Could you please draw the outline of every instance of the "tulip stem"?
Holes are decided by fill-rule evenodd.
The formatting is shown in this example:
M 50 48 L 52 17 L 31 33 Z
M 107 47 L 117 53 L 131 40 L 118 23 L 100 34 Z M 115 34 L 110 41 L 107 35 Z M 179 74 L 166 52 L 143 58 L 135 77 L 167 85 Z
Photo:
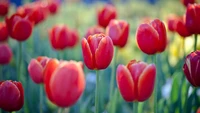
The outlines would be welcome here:
M 95 113 L 99 113 L 98 109 L 99 105 L 99 73 L 97 69 L 96 72 L 96 86 L 95 99 Z
M 157 100 L 158 86 L 158 75 L 156 75 L 155 85 L 154 94 L 154 113 L 157 113 L 158 111 Z M 157 55 L 155 53 L 154 58 L 155 66 L 158 67 L 156 66 L 157 60 Z
M 198 50 L 197 49 L 197 34 L 194 35 L 195 40 L 194 45 L 194 51 Z
M 43 113 L 43 109 L 42 111 L 43 107 L 43 87 L 44 86 L 40 85 L 40 113 Z
M 21 70 L 21 66 L 22 54 L 22 42 L 19 42 L 19 51 L 18 55 L 19 53 L 18 58 L 19 56 L 18 60 L 17 73 L 17 80 L 20 81 Z
M 63 112 L 63 108 L 58 108 L 58 113 L 62 113 Z
M 133 105 L 133 113 L 138 113 L 138 102 L 134 102 Z
M 116 47 L 114 47 L 115 50 L 113 59 L 112 70 L 111 77 L 110 86 L 110 90 L 109 99 L 111 102 L 111 98 L 113 95 L 114 90 L 114 86 L 115 72 L 115 68 L 117 57 L 118 48 Z
M 189 89 L 190 85 L 186 83 L 187 84 L 186 88 L 185 99 L 184 112 L 185 113 L 187 113 L 187 107 L 188 97 Z
M 3 80 L 3 65 L 0 65 L 0 81 Z

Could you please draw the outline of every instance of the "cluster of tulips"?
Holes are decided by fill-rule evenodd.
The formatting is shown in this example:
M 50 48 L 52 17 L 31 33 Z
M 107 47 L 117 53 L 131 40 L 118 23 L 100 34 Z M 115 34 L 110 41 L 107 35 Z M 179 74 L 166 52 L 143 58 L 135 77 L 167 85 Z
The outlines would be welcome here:
M 71 60 L 69 61 L 64 60 L 59 60 L 55 58 L 51 58 L 44 56 L 40 56 L 31 60 L 27 68 L 31 79 L 37 84 L 44 84 L 44 89 L 49 100 L 56 105 L 63 108 L 73 106 L 78 100 L 85 88 L 85 75 L 83 69 L 85 64 L 89 70 L 96 70 L 96 80 L 95 103 L 95 112 L 99 113 L 99 86 L 100 82 L 99 77 L 99 71 L 107 68 L 113 60 L 113 66 L 111 75 L 110 86 L 109 105 L 112 104 L 112 98 L 114 94 L 114 80 L 116 77 L 117 88 L 125 101 L 132 102 L 136 105 L 133 110 L 137 113 L 137 102 L 142 102 L 150 98 L 154 90 L 154 113 L 158 112 L 158 97 L 157 92 L 159 84 L 159 75 L 155 72 L 157 71 L 156 64 L 156 54 L 162 53 L 166 48 L 168 43 L 166 26 L 160 19 L 156 19 L 145 22 L 139 25 L 136 32 L 136 42 L 139 49 L 144 53 L 148 55 L 155 55 L 155 62 L 150 64 L 143 61 L 132 60 L 126 65 L 116 63 L 117 50 L 126 46 L 128 40 L 130 29 L 130 24 L 126 21 L 117 19 L 117 9 L 112 5 L 106 5 L 101 9 L 97 11 L 97 25 L 90 27 L 85 34 L 81 41 L 82 53 L 84 63 Z M 7 43 L 8 36 L 20 42 L 27 40 L 30 36 L 34 26 L 46 19 L 49 13 L 55 14 L 59 5 L 57 2 L 51 1 L 46 2 L 36 2 L 24 5 L 18 8 L 15 14 L 13 14 L 10 18 L 6 17 L 5 22 L 0 22 L 0 65 L 8 64 L 10 61 L 12 56 L 12 52 Z M 187 8 L 186 12 L 184 16 L 177 16 L 173 15 L 168 18 L 168 29 L 173 32 L 177 32 L 180 36 L 185 37 L 195 35 L 194 51 L 189 54 L 185 59 L 185 62 L 183 66 L 183 71 L 191 85 L 198 88 L 200 85 L 199 78 L 200 68 L 199 64 L 200 58 L 200 51 L 196 50 L 197 36 L 200 32 L 200 4 L 196 4 L 194 0 L 180 0 Z M 22 108 L 24 101 L 24 91 L 21 83 L 15 81 L 7 80 L 0 82 L 0 108 L 6 111 L 17 111 Z M 79 37 L 77 30 L 72 29 L 65 25 L 55 25 L 48 31 L 50 44 L 54 50 L 62 50 L 73 47 L 78 43 Z M 6 11 L 2 10 L 1 15 L 3 15 Z M 108 112 L 112 112 L 113 111 L 108 108 Z

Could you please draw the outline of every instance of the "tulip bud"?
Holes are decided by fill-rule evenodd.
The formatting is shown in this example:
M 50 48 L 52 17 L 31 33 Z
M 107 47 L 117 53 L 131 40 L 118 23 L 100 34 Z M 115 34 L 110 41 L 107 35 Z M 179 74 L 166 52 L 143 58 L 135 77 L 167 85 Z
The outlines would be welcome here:
M 10 18 L 6 18 L 6 22 L 8 30 L 8 32 L 11 37 L 12 38 L 17 40 L 18 41 L 23 41 L 27 40 L 30 36 L 32 32 L 33 26 L 32 22 L 27 18 L 29 17 L 22 17 L 21 15 L 16 14 L 12 15 Z
M 4 43 L 0 43 L 0 65 L 4 65 L 9 63 L 12 58 L 12 51 L 8 45 L 9 44 Z
M 190 4 L 194 4 L 195 2 L 195 0 L 180 0 L 185 7 L 189 6 L 187 5 Z
M 45 70 L 46 70 L 45 77 L 45 87 L 47 88 L 46 92 L 51 101 L 58 106 L 63 107 L 69 107 L 76 103 L 79 98 L 83 92 L 85 87 L 85 82 L 84 73 L 82 68 L 82 64 L 79 62 L 72 61 L 66 62 L 68 61 L 63 61 L 58 64 L 58 61 L 54 60 L 49 61 Z
M 177 20 L 180 18 L 177 16 L 172 14 L 170 15 L 169 16 L 167 20 L 167 22 L 168 30 L 172 32 L 175 32 L 177 27 Z
M 117 81 L 117 85 L 121 94 L 124 99 L 125 100 L 129 102 L 137 101 L 140 102 L 147 100 L 151 95 L 153 91 L 154 87 L 155 80 L 156 76 L 156 68 L 154 64 L 147 64 L 144 62 L 140 62 L 142 61 L 137 62 L 136 60 L 132 60 L 127 66 L 121 65 L 120 64 L 117 68 L 116 77 Z
M 50 30 L 49 31 L 49 37 L 50 37 L 49 39 L 51 43 L 51 45 L 54 49 L 59 50 L 63 50 L 68 47 L 73 47 L 77 44 L 78 40 L 78 34 L 76 30 L 72 30 L 67 27 L 63 25 L 64 26 L 55 25 L 57 26 L 55 26 Z
M 85 35 L 86 40 L 90 35 L 98 34 L 103 33 L 104 33 L 104 28 L 100 26 L 92 26 L 94 27 L 90 27 L 87 31 Z
M 4 22 L 0 22 L 0 42 L 6 41 L 8 38 L 8 33 L 6 24 Z
M 106 4 L 108 5 L 105 5 L 102 9 L 98 10 L 97 15 L 97 17 L 98 25 L 104 27 L 105 29 L 108 24 L 109 24 L 110 20 L 115 19 L 117 16 L 117 12 L 114 6 L 110 5 Z
M 96 35 L 91 35 L 87 38 L 89 39 L 83 38 L 82 41 L 82 52 L 85 65 L 90 69 L 104 69 L 108 67 L 112 59 L 113 55 L 114 48 L 113 47 L 113 43 L 110 37 L 103 34 L 94 34 Z
M 129 25 L 126 21 L 120 20 L 113 20 L 115 19 L 111 20 L 109 24 L 106 29 L 106 34 L 112 39 L 113 43 L 115 46 L 124 47 L 126 44 L 128 39 L 129 31 Z
M 159 52 L 163 52 L 165 49 L 167 44 L 167 40 L 166 29 L 164 25 L 164 23 L 157 19 L 155 19 L 155 20 L 148 24 L 147 23 L 143 24 L 140 25 L 137 30 L 136 37 L 136 41 L 139 48 L 145 53 L 151 55 Z
M 9 1 L 7 0 L 1 0 L 0 3 L 0 16 L 4 16 L 7 15 L 9 8 Z
M 53 0 L 50 0 L 48 3 L 48 9 L 51 14 L 56 14 L 57 10 L 58 12 L 59 7 L 59 3 Z
M 22 107 L 24 103 L 24 92 L 22 84 L 19 82 L 7 80 L 8 81 L 1 81 L 0 84 L 0 108 L 4 110 L 9 112 L 16 111 L 20 110 Z
M 200 34 L 200 20 L 199 22 L 200 18 L 200 4 L 190 4 L 187 6 L 186 15 L 186 26 L 189 32 L 193 34 Z
M 199 64 L 200 60 L 200 51 L 198 50 L 194 52 L 192 52 L 188 55 L 187 56 L 185 60 L 185 62 L 183 66 L 183 70 L 186 77 L 189 82 L 195 87 L 199 87 L 200 85 L 200 80 L 199 82 L 200 78 L 200 68 Z
M 35 83 L 38 84 L 43 83 L 43 72 L 44 68 L 49 60 L 49 58 L 47 57 L 39 57 L 36 59 L 32 59 L 29 64 L 28 67 L 28 71 L 30 75 L 30 76 Z

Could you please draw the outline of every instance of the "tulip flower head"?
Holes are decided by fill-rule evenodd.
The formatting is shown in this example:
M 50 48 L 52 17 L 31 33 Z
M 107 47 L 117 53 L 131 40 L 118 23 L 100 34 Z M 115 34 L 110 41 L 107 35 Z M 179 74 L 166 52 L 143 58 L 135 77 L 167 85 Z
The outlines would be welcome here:
M 183 66 L 183 70 L 186 77 L 189 82 L 195 87 L 200 87 L 200 80 L 199 82 L 200 76 L 200 68 L 199 64 L 200 60 L 200 51 L 198 50 L 193 52 L 192 52 L 188 55 L 187 56 L 185 60 L 185 62 Z
M 177 24 L 177 20 L 180 18 L 176 15 L 172 14 L 168 16 L 170 17 L 167 18 L 167 24 L 168 30 L 172 32 L 176 32 Z
M 51 14 L 56 14 L 58 11 L 59 7 L 59 3 L 54 0 L 50 0 L 49 2 L 48 0 L 48 9 L 50 13 Z
M 6 24 L 4 22 L 0 22 L 0 42 L 6 41 L 8 38 L 8 33 Z
M 113 47 L 113 43 L 110 37 L 103 34 L 94 34 L 96 35 L 91 35 L 87 38 L 89 39 L 83 38 L 82 41 L 82 52 L 85 65 L 90 69 L 94 70 L 95 69 L 103 69 L 107 68 L 112 60 L 114 48 Z
M 181 18 L 177 19 L 177 25 L 176 30 L 179 35 L 183 37 L 187 37 L 192 35 L 188 30 L 185 25 L 185 17 L 184 19 L 185 15 L 184 17 L 179 17 Z
M 114 6 L 110 5 L 106 4 L 108 5 L 105 5 L 102 9 L 98 10 L 97 15 L 97 17 L 98 25 L 104 27 L 105 29 L 111 20 L 116 18 L 117 16 L 117 12 Z
M 153 64 L 148 64 L 144 62 L 141 61 L 131 60 L 127 66 L 125 66 L 120 64 L 117 68 L 116 77 L 117 81 L 117 85 L 122 96 L 127 102 L 131 102 L 136 101 L 141 102 L 146 100 L 151 96 L 152 92 L 153 92 L 156 75 L 156 66 Z
M 129 31 L 129 25 L 126 21 L 120 20 L 113 20 L 115 19 L 111 20 L 109 24 L 106 29 L 106 34 L 112 39 L 113 43 L 115 46 L 124 47 L 126 44 L 128 39 Z
M 24 17 L 20 16 L 22 15 L 17 14 L 13 14 L 10 18 L 6 18 L 6 23 L 8 30 L 8 32 L 11 37 L 12 38 L 17 40 L 18 41 L 23 41 L 27 40 L 30 36 L 32 32 L 33 26 L 32 22 L 28 19 L 28 16 Z
M 4 16 L 7 15 L 9 8 L 9 0 L 0 0 L 0 16 Z
M 49 31 L 49 39 L 52 47 L 57 50 L 63 50 L 67 48 L 67 47 L 71 48 L 75 46 L 77 44 L 78 40 L 79 39 L 78 34 L 76 30 L 69 29 L 69 28 L 63 25 L 56 25 L 51 29 Z
M 36 59 L 32 59 L 29 64 L 28 67 L 28 71 L 30 75 L 30 76 L 35 83 L 40 84 L 38 83 L 43 83 L 44 79 L 43 81 L 43 74 L 44 68 L 49 60 L 49 59 L 50 58 L 41 56 Z
M 9 112 L 16 111 L 20 110 L 22 107 L 24 103 L 24 92 L 22 84 L 19 82 L 7 80 L 8 81 L 1 81 L 0 84 L 0 108 L 4 110 Z
M 180 0 L 185 7 L 186 7 L 190 4 L 194 4 L 195 2 L 195 0 Z
M 104 28 L 100 26 L 95 26 L 88 28 L 88 29 L 85 35 L 86 40 L 90 35 L 98 34 L 103 33 L 104 33 Z
M 12 57 L 12 51 L 8 44 L 4 43 L 0 43 L 0 65 L 4 65 L 9 63 L 11 61 Z
M 189 32 L 193 34 L 200 34 L 200 20 L 199 22 L 200 18 L 200 4 L 190 4 L 187 6 L 186 15 L 186 26 Z
M 141 50 L 145 53 L 151 55 L 159 52 L 163 52 L 165 49 L 167 44 L 167 40 L 166 29 L 163 22 L 162 23 L 159 19 L 155 19 L 155 20 L 148 24 L 149 23 L 142 24 L 138 27 L 136 35 L 136 40 L 137 44 L 140 49 Z
M 48 63 L 45 70 L 44 74 L 45 78 L 45 90 L 47 94 L 49 99 L 55 104 L 58 106 L 63 107 L 69 107 L 75 104 L 83 92 L 85 87 L 85 81 L 84 74 L 81 62 L 69 61 L 70 62 L 65 61 L 59 62 L 55 59 L 51 59 Z

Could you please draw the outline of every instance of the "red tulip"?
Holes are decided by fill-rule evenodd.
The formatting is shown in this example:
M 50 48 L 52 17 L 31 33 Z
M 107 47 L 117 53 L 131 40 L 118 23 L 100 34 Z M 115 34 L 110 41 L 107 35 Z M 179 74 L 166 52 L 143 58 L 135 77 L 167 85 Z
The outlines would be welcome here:
M 186 26 L 190 33 L 195 34 L 200 34 L 200 20 L 199 22 L 200 18 L 200 4 L 189 4 L 187 8 L 186 15 Z
M 4 16 L 7 15 L 9 8 L 9 1 L 7 0 L 1 0 L 0 3 L 0 16 Z
M 153 91 L 154 87 L 155 80 L 156 74 L 156 68 L 154 64 L 147 64 L 144 62 L 140 62 L 142 61 L 137 62 L 136 60 L 132 60 L 127 66 L 121 65 L 120 64 L 117 68 L 116 77 L 117 81 L 117 85 L 121 94 L 124 99 L 125 100 L 129 102 L 136 101 L 142 102 L 143 101 L 147 100 L 151 95 Z
M 196 112 L 196 113 L 200 113 L 200 107 L 199 107 Z
M 49 32 L 49 34 L 51 45 L 54 49 L 59 50 L 63 50 L 68 47 L 73 47 L 77 44 L 78 40 L 78 34 L 75 30 L 71 30 L 67 27 L 63 25 L 64 26 L 59 26 L 57 25 L 53 27 Z
M 177 20 L 180 18 L 177 16 L 172 14 L 171 16 L 170 14 L 167 20 L 168 30 L 172 32 L 176 32 L 177 24 Z
M 32 22 L 29 20 L 27 16 L 25 17 L 20 16 L 22 15 L 15 14 L 10 17 L 12 18 L 6 18 L 6 22 L 9 34 L 12 38 L 17 40 L 18 41 L 23 41 L 27 40 L 30 36 L 32 32 L 33 26 Z
M 189 3 L 190 4 L 194 4 L 195 2 L 195 0 L 179 0 L 181 1 L 183 5 L 187 7 Z
M 164 23 L 157 19 L 155 19 L 155 20 L 148 24 L 147 23 L 143 24 L 142 24 L 138 27 L 136 37 L 136 41 L 138 46 L 144 53 L 149 54 L 154 54 L 159 52 L 163 52 L 165 50 L 167 43 L 166 29 L 164 25 Z
M 4 110 L 9 112 L 16 111 L 20 110 L 22 107 L 24 103 L 24 92 L 22 84 L 19 82 L 7 80 L 8 81 L 1 81 L 0 84 L 0 108 Z
M 5 41 L 8 39 L 8 33 L 6 24 L 4 22 L 0 22 L 0 42 Z
M 97 18 L 98 24 L 99 25 L 105 28 L 109 24 L 110 20 L 115 19 L 117 16 L 117 12 L 114 6 L 110 5 L 106 4 L 108 5 L 105 5 L 102 9 L 98 10 L 97 14 Z
M 82 52 L 85 64 L 89 69 L 104 69 L 108 67 L 112 59 L 113 55 L 114 48 L 113 47 L 113 43 L 110 37 L 103 34 L 94 34 L 96 35 L 91 35 L 87 38 L 89 39 L 83 38 L 82 41 Z
M 90 35 L 98 34 L 103 33 L 104 33 L 104 28 L 100 26 L 92 26 L 94 27 L 90 27 L 87 31 L 85 35 L 86 40 Z
M 43 5 L 45 6 L 45 3 L 43 2 L 34 2 L 36 3 L 27 4 L 18 8 L 17 10 L 17 14 L 21 15 L 25 17 L 25 16 L 29 16 L 28 17 L 36 26 L 39 22 L 40 23 L 46 19 L 48 14 L 47 10 L 47 6 L 45 7 L 43 7 Z
M 188 30 L 185 25 L 184 17 L 179 17 L 181 18 L 177 19 L 177 25 L 176 30 L 180 36 L 184 37 L 188 37 L 188 36 L 192 35 Z
M 36 59 L 32 59 L 29 64 L 28 67 L 28 71 L 33 81 L 38 84 L 43 83 L 43 74 L 44 68 L 49 60 L 49 58 L 47 57 L 45 57 L 41 56 L 43 57 L 39 57 Z
M 50 0 L 48 3 L 48 9 L 51 14 L 55 14 L 58 10 L 59 6 L 59 3 L 53 0 Z
M 199 82 L 200 76 L 200 68 L 199 64 L 200 60 L 200 50 L 196 50 L 198 51 L 193 52 L 188 55 L 187 56 L 185 60 L 185 62 L 183 66 L 183 70 L 186 77 L 189 82 L 195 87 L 199 87 L 200 85 L 200 80 Z
M 52 75 L 45 75 L 46 81 L 45 85 L 48 87 L 48 91 L 46 92 L 50 97 L 53 101 L 52 102 L 61 107 L 69 107 L 76 103 L 79 98 L 83 92 L 85 87 L 85 82 L 84 73 L 82 68 L 82 64 L 74 61 L 68 61 L 70 62 L 65 61 L 61 62 L 58 66 L 56 60 L 52 60 L 46 65 L 48 66 L 47 73 Z M 48 69 L 53 69 L 53 71 L 51 70 Z M 56 66 L 58 67 L 53 67 Z M 46 84 L 47 83 L 49 84 Z M 48 94 L 49 93 L 51 94 Z
M 129 31 L 129 25 L 126 21 L 120 20 L 113 20 L 115 19 L 111 20 L 109 24 L 106 29 L 106 34 L 112 39 L 113 43 L 115 46 L 124 47 L 126 44 L 128 39 Z
M 9 46 L 7 45 L 9 44 L 4 43 L 0 43 L 0 65 L 8 64 L 12 58 L 12 52 Z

